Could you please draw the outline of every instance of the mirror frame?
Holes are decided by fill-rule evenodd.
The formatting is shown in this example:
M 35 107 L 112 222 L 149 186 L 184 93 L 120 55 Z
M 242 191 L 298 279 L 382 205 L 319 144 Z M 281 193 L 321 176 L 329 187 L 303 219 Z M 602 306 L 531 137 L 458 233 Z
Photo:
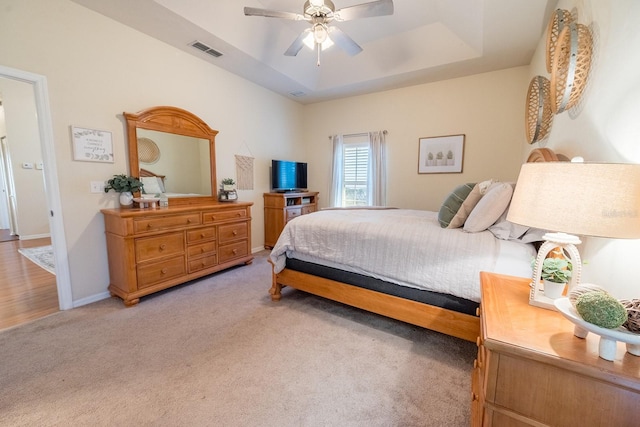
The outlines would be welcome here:
M 166 106 L 159 106 L 146 109 L 136 113 L 123 113 L 127 123 L 128 148 L 129 160 L 129 175 L 140 178 L 140 169 L 137 139 L 137 129 L 146 129 L 209 140 L 211 183 L 211 196 L 180 197 L 169 198 L 169 205 L 186 205 L 212 203 L 217 202 L 217 188 L 215 150 L 215 137 L 219 132 L 210 128 L 205 122 L 195 115 L 185 110 L 176 107 Z

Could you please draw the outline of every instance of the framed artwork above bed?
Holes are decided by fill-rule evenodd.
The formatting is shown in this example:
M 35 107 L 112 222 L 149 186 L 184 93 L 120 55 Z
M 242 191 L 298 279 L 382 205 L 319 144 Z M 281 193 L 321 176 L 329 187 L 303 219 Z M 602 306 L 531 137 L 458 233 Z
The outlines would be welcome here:
M 464 145 L 465 134 L 455 135 L 419 138 L 418 169 L 418 174 L 439 173 L 461 173 L 463 166 Z

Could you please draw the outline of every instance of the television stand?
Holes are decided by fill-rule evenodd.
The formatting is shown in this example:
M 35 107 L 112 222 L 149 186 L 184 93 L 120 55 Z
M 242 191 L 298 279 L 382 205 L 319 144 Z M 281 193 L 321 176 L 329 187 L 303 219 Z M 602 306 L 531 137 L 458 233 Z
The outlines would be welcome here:
M 280 192 L 264 193 L 264 217 L 265 241 L 264 245 L 265 249 L 272 249 L 287 222 L 296 217 L 314 212 L 318 210 L 318 192 L 307 192 L 309 191 L 295 192 Z

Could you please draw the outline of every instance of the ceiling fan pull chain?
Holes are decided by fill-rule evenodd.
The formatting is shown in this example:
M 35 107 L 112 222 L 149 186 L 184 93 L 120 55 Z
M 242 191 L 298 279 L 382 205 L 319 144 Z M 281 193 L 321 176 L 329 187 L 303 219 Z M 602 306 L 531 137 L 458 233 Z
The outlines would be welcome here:
M 317 65 L 319 68 L 320 64 L 320 60 L 321 44 L 317 43 L 315 43 L 316 48 L 317 52 Z

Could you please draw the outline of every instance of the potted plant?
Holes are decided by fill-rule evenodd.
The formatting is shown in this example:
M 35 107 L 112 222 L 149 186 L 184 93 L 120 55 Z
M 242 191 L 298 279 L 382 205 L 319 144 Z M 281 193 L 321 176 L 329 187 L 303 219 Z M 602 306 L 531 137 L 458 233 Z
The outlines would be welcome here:
M 235 189 L 235 181 L 231 178 L 225 178 L 221 180 L 221 189 L 217 198 L 221 201 L 230 201 L 237 200 L 237 193 Z
M 434 164 L 434 156 L 432 152 L 429 152 L 427 158 L 427 166 L 433 166 Z
M 447 165 L 453 165 L 454 163 L 453 157 L 453 153 L 450 149 L 447 153 Z
M 569 282 L 572 276 L 572 265 L 570 261 L 563 257 L 561 258 L 553 258 L 551 257 L 544 260 L 542 266 L 541 278 L 544 282 L 544 292 L 546 296 L 553 299 L 558 298 L 562 295 L 566 284 Z
M 225 178 L 221 180 L 222 188 L 225 191 L 230 191 L 235 189 L 235 181 L 231 178 Z
M 436 163 L 439 167 L 440 166 L 445 164 L 444 156 L 442 151 L 439 151 L 436 155 Z
M 138 178 L 121 174 L 119 175 L 115 175 L 107 181 L 107 185 L 105 185 L 104 192 L 106 193 L 111 190 L 120 193 L 119 200 L 122 207 L 130 207 L 133 203 L 133 193 L 141 191 L 143 187 L 143 183 Z

